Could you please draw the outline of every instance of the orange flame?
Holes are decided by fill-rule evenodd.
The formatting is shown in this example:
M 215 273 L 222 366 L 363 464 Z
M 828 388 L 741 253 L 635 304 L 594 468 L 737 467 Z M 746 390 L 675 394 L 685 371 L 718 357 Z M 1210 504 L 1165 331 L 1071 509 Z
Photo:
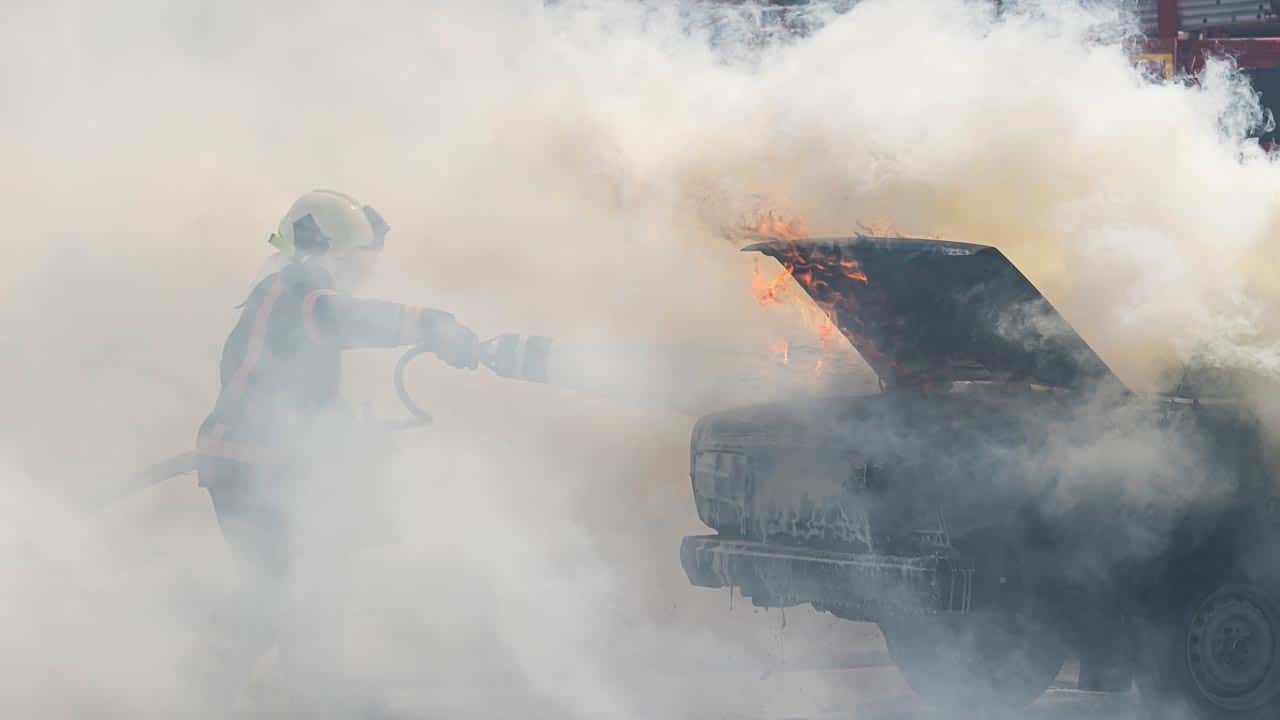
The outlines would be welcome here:
M 838 290 L 829 281 L 834 274 L 864 285 L 870 285 L 868 275 L 855 259 L 802 252 L 797 241 L 808 235 L 806 224 L 797 219 L 787 220 L 772 210 L 756 217 L 754 221 L 739 226 L 736 236 L 775 241 L 771 253 L 776 256 L 783 268 L 778 274 L 766 279 L 757 262 L 753 273 L 752 294 L 761 306 L 773 305 L 790 306 L 798 311 L 803 322 L 816 333 L 820 343 L 820 355 L 813 368 L 814 378 L 820 377 L 826 370 L 833 353 L 840 349 L 831 342 L 838 329 L 877 372 L 891 372 L 895 378 L 910 380 L 914 371 L 903 367 L 886 355 L 869 339 L 858 334 L 854 325 L 838 325 L 835 314 L 841 309 L 856 309 L 859 297 L 848 293 L 847 289 Z M 858 223 L 861 234 L 881 237 L 906 237 L 892 225 Z M 776 355 L 781 352 L 784 364 L 789 364 L 789 349 L 785 340 L 781 343 L 770 343 L 770 349 Z M 919 238 L 938 239 L 929 235 L 913 235 Z M 822 302 L 814 301 L 814 296 L 823 298 Z
M 793 305 L 799 312 L 803 322 L 817 333 L 822 353 L 826 353 L 831 347 L 831 340 L 835 333 L 836 327 L 828 311 L 822 308 L 804 292 L 799 292 L 795 281 L 802 285 L 811 284 L 814 279 L 811 270 L 803 270 L 799 276 L 793 277 L 792 270 L 785 266 L 775 275 L 766 278 L 757 261 L 753 271 L 751 294 L 761 306 L 780 305 Z M 793 242 L 808 235 L 807 225 L 800 219 L 788 219 L 774 211 L 768 211 L 739 226 L 737 235 L 757 239 L 764 238 Z M 770 344 L 770 351 L 784 365 L 790 365 L 789 341 L 784 339 Z M 850 277 L 866 283 L 866 278 L 855 260 L 841 260 L 841 271 Z M 825 364 L 820 358 L 814 370 L 815 375 L 820 375 Z
M 782 365 L 790 365 L 789 348 L 789 341 L 785 338 L 777 342 L 770 343 L 769 347 L 771 352 L 778 357 Z
M 787 219 L 771 210 L 760 214 L 752 221 L 740 225 L 737 229 L 737 235 L 752 238 L 764 237 L 792 241 L 808 236 L 809 232 L 806 224 L 800 219 Z
M 791 277 L 790 272 L 784 268 L 776 275 L 770 279 L 766 279 L 761 271 L 757 262 L 753 272 L 752 289 L 752 294 L 759 305 L 768 305 L 772 304 L 781 305 L 785 304 L 785 299 L 795 295 L 792 291 L 793 286 L 785 282 Z
M 842 295 L 836 300 L 819 303 L 799 288 L 834 290 L 823 279 L 833 272 L 864 285 L 869 284 L 868 276 L 856 260 L 849 258 L 816 259 L 785 247 L 779 253 L 783 268 L 775 275 L 766 277 L 757 263 L 753 271 L 752 296 L 762 306 L 778 305 L 794 307 L 799 313 L 804 324 L 815 332 L 820 344 L 820 355 L 813 368 L 814 377 L 822 376 L 827 367 L 830 354 L 839 350 L 833 343 L 838 327 L 835 319 L 836 307 L 853 303 L 854 297 Z M 798 219 L 788 219 L 773 211 L 768 211 L 739 226 L 737 236 L 794 243 L 809 234 L 806 224 Z M 861 233 L 883 237 L 904 237 L 890 224 L 858 224 Z M 789 364 L 790 358 L 788 342 L 770 343 L 770 351 L 781 358 L 782 364 Z M 876 348 L 849 337 L 861 351 L 874 353 Z
M 850 279 L 866 284 L 868 283 L 868 279 L 865 273 L 861 268 L 860 264 L 856 260 L 848 259 L 844 259 L 837 261 L 843 274 Z
M 823 350 L 828 349 L 830 342 L 835 330 L 835 326 L 828 314 L 823 313 L 821 323 L 817 326 L 816 330 Z

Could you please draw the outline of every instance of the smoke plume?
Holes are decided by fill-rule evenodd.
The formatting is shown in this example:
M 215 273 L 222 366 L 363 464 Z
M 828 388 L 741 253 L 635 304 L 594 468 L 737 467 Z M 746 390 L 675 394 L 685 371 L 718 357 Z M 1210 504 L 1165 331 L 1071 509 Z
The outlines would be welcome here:
M 764 209 L 803 219 L 816 235 L 850 234 L 862 223 L 1001 248 L 1129 384 L 1141 388 L 1195 353 L 1275 372 L 1273 239 L 1280 230 L 1280 171 L 1246 134 L 1265 120 L 1245 81 L 1226 64 L 1212 64 L 1197 81 L 1150 82 L 1126 58 L 1133 27 L 1117 10 L 1065 2 L 1019 3 L 999 16 L 988 2 L 863 0 L 804 39 L 760 36 L 749 13 L 639 2 L 240 3 L 11 3 L 0 36 L 0 179 L 9 254 L 0 269 L 0 391 L 6 411 L 0 430 L 0 605 L 7 623 L 0 707 L 22 717 L 162 717 L 210 711 L 200 661 L 216 643 L 221 603 L 236 582 L 204 492 L 179 478 L 102 511 L 83 511 L 80 500 L 156 460 L 187 449 L 216 396 L 219 349 L 269 248 L 265 240 L 297 194 L 330 186 L 376 206 L 393 227 L 373 295 L 449 309 L 484 336 L 508 330 L 676 347 L 723 344 L 757 349 L 767 363 L 771 341 L 816 342 L 795 315 L 759 307 L 749 294 L 753 264 L 722 232 Z M 680 536 L 702 532 L 689 495 L 687 436 L 693 417 L 665 407 L 452 371 L 423 362 L 409 384 L 439 418 L 431 428 L 395 439 L 401 450 L 377 466 L 398 538 L 355 558 L 347 633 L 351 674 L 388 708 L 453 716 L 676 717 L 791 711 L 789 680 L 745 681 L 800 658 L 832 663 L 875 640 L 875 631 L 810 611 L 755 613 L 687 585 L 676 556 Z M 395 355 L 370 351 L 348 362 L 347 396 L 381 417 L 397 412 L 388 377 Z M 684 395 L 677 371 L 646 369 L 623 378 L 642 397 Z M 801 694 L 814 707 L 845 702 L 856 692 L 837 679 Z M 712 397 L 723 405 L 757 398 L 770 388 L 742 388 Z

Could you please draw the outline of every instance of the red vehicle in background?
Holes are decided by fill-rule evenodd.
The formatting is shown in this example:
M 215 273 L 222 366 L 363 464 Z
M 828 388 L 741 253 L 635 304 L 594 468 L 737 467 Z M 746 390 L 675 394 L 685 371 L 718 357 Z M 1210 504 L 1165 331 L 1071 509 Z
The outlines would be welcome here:
M 1167 79 L 1182 74 L 1194 74 L 1202 69 L 1209 58 L 1230 58 L 1250 79 L 1256 91 L 1260 94 L 1262 106 L 1278 116 L 1280 108 L 1280 0 L 1137 0 L 1135 9 L 1146 38 L 1136 59 Z M 1267 145 L 1274 145 L 1278 137 L 1272 129 L 1259 138 Z

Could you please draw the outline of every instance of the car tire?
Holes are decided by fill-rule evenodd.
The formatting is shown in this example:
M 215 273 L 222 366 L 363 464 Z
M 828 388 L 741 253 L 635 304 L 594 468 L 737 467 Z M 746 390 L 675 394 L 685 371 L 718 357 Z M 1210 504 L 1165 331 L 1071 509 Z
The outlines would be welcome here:
M 1008 710 L 1022 708 L 1034 701 L 1049 688 L 1063 666 L 1068 651 L 1054 630 L 1027 614 L 1001 614 L 945 615 L 900 618 L 880 623 L 889 652 L 907 683 L 917 695 L 932 705 L 950 709 L 960 707 L 978 710 Z
M 1138 682 L 1146 717 L 1181 717 L 1198 720 L 1272 720 L 1280 716 L 1280 600 L 1275 593 L 1238 576 L 1223 580 L 1201 583 L 1187 589 L 1165 614 L 1142 620 L 1141 655 Z

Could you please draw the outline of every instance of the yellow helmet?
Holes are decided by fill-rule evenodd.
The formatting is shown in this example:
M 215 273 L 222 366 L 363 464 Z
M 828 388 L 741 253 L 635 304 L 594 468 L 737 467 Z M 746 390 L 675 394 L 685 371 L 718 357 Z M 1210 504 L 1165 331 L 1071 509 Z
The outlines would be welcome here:
M 384 236 L 389 228 L 379 214 L 369 206 L 364 206 L 348 195 L 330 190 L 315 190 L 305 194 L 295 201 L 280 222 L 277 232 L 270 237 L 269 243 L 282 253 L 289 256 L 341 253 L 357 250 L 382 250 Z

